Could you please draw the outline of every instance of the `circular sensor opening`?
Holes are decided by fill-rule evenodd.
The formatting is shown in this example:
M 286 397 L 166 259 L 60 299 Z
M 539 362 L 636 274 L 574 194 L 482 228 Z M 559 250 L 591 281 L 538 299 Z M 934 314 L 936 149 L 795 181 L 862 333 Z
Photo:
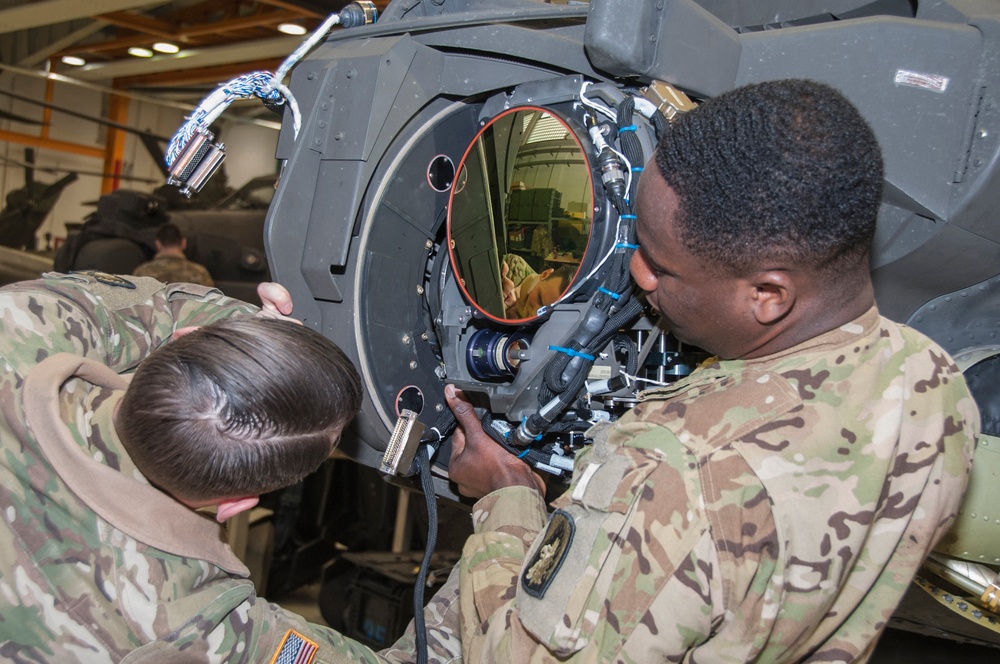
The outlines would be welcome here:
M 447 192 L 451 187 L 454 181 L 456 172 L 454 162 L 446 155 L 438 155 L 433 158 L 428 166 L 427 175 L 429 186 L 437 192 Z
M 395 403 L 396 416 L 398 417 L 403 410 L 411 410 L 419 415 L 422 411 L 424 406 L 424 396 L 421 390 L 415 386 L 411 385 L 402 389 L 397 395 Z

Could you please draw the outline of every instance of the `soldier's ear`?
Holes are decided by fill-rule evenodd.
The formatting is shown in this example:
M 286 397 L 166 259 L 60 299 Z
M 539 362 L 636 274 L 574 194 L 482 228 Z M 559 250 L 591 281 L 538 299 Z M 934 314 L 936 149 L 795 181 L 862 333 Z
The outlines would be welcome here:
M 762 325 L 770 325 L 782 319 L 791 309 L 795 301 L 797 292 L 795 282 L 786 270 L 767 270 L 754 275 L 750 280 L 751 293 L 750 300 L 753 317 Z
M 171 336 L 171 340 L 175 340 L 200 328 L 202 326 L 191 326 L 187 327 L 179 328 L 173 332 Z
M 255 507 L 259 501 L 259 497 L 252 496 L 222 500 L 217 503 L 217 507 L 216 520 L 220 523 L 224 522 L 235 515 Z

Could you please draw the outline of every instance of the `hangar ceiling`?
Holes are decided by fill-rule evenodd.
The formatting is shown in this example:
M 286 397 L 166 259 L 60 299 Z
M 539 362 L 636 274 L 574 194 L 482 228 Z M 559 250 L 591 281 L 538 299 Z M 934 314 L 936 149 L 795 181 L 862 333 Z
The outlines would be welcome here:
M 44 68 L 78 79 L 123 90 L 147 90 L 151 92 L 190 92 L 194 97 L 236 75 L 258 69 L 272 70 L 301 43 L 305 36 L 288 36 L 277 30 L 280 24 L 298 24 L 310 33 L 328 16 L 348 3 L 343 0 L 0 0 L 0 64 L 37 69 Z M 129 54 L 129 48 L 152 49 L 154 44 L 171 43 L 180 49 L 176 54 L 158 53 L 143 58 Z M 87 63 L 76 67 L 62 63 L 63 55 L 82 59 Z M 381 11 L 387 0 L 375 3 Z

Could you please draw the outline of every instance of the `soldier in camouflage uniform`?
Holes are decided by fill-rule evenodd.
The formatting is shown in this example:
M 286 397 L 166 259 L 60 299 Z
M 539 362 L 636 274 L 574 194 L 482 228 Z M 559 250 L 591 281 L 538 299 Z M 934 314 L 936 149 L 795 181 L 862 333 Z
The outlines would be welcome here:
M 149 276 L 165 283 L 191 283 L 214 287 L 214 282 L 209 272 L 203 265 L 187 259 L 185 253 L 187 241 L 179 227 L 169 221 L 158 228 L 155 242 L 156 252 L 153 260 L 142 263 L 133 269 L 132 274 L 136 276 Z
M 0 546 L 0 660 L 22 662 L 261 662 L 276 661 L 327 662 L 374 656 L 325 627 L 316 626 L 256 596 L 246 567 L 232 554 L 219 523 L 191 508 L 215 504 L 219 521 L 255 504 L 257 494 L 294 482 L 329 456 L 337 437 L 360 403 L 360 384 L 356 373 L 340 350 L 316 332 L 290 321 L 252 317 L 258 310 L 205 287 L 182 284 L 166 286 L 152 279 L 73 273 L 0 288 L 0 354 L 3 358 L 0 487 L 4 534 Z M 286 290 L 275 296 L 273 283 L 259 288 L 266 315 L 291 310 Z M 156 460 L 157 451 L 171 443 L 163 431 L 188 431 L 173 459 Z M 254 454 L 202 454 L 226 443 L 254 450 Z M 172 340 L 189 326 L 206 326 Z
M 805 81 L 781 81 L 745 87 L 711 100 L 671 125 L 642 177 L 637 201 L 639 249 L 633 259 L 632 274 L 675 337 L 717 354 L 718 359 L 675 385 L 642 392 L 639 405 L 617 422 L 592 429 L 593 444 L 577 461 L 572 484 L 547 515 L 535 474 L 485 436 L 471 407 L 450 385 L 445 392 L 462 428 L 454 437 L 450 476 L 467 495 L 483 496 L 472 512 L 476 531 L 463 549 L 458 595 L 443 598 L 440 607 L 453 613 L 436 625 L 431 644 L 441 660 L 459 652 L 468 662 L 850 662 L 866 660 L 922 560 L 954 519 L 966 484 L 980 418 L 959 371 L 944 350 L 913 330 L 880 317 L 875 306 L 867 259 L 883 182 L 881 156 L 873 134 L 854 107 L 830 87 Z

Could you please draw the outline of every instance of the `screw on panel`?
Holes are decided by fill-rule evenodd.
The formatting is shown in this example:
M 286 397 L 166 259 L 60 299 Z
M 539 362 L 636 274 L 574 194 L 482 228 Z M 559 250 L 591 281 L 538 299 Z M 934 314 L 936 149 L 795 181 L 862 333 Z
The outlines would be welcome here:
M 419 295 L 423 295 L 425 290 L 423 286 L 418 284 L 416 288 L 418 296 Z
M 406 345 L 410 344 L 411 340 L 411 338 L 408 334 L 404 334 L 401 340 L 404 345 Z
M 444 405 L 440 403 L 439 403 L 435 405 L 435 410 L 438 412 L 442 412 L 444 409 Z
M 419 364 L 415 361 L 411 361 L 409 364 L 409 369 L 413 370 L 417 369 L 418 365 Z
M 433 241 L 429 239 L 425 241 L 425 249 L 431 249 L 433 246 Z

